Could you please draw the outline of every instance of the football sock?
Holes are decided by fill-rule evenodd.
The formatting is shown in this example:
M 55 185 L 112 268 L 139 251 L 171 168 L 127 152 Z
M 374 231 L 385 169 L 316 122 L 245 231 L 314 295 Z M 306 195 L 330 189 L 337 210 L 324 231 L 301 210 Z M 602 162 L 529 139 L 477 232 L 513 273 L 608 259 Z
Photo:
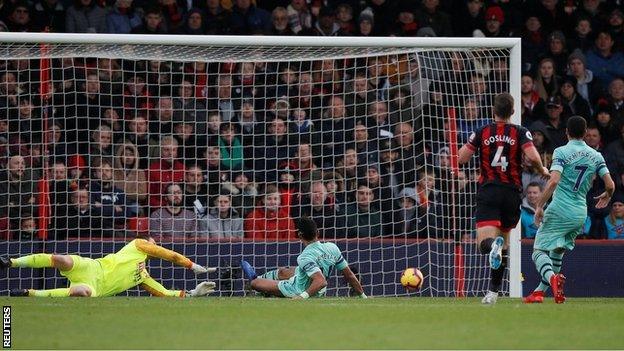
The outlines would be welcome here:
M 550 278 L 555 274 L 553 270 L 553 262 L 550 257 L 548 253 L 544 251 L 537 250 L 532 253 L 532 258 L 535 264 L 537 270 L 541 278 L 540 284 L 536 290 L 541 291 L 545 291 L 550 285 Z
M 502 250 L 502 261 L 500 266 L 496 269 L 491 269 L 491 274 L 490 289 L 488 290 L 495 292 L 499 292 L 502 286 L 502 283 L 505 272 L 505 268 L 507 267 L 508 250 Z
M 32 268 L 40 268 L 53 267 L 52 258 L 52 254 L 45 254 L 41 253 L 39 254 L 34 254 L 17 258 L 11 259 L 11 266 L 21 268 L 27 267 Z
M 563 253 L 556 253 L 550 250 L 549 254 L 548 254 L 552 262 L 552 269 L 555 274 L 559 273 L 561 269 Z M 549 281 L 545 281 L 542 277 L 540 283 L 538 286 L 535 290 L 537 291 L 541 291 L 545 292 L 549 290 L 550 285 Z
M 40 290 L 36 290 L 30 289 L 29 292 L 29 296 L 34 297 L 69 297 L 70 295 L 70 289 L 68 288 L 60 288 L 58 289 Z
M 279 280 L 278 273 L 279 270 L 277 269 L 269 271 L 268 271 L 263 274 L 258 276 L 258 278 L 266 279 L 271 280 Z
M 488 254 L 491 250 L 492 242 L 493 244 L 494 240 L 493 238 L 487 238 L 483 240 L 482 240 L 480 244 L 480 252 L 483 254 Z

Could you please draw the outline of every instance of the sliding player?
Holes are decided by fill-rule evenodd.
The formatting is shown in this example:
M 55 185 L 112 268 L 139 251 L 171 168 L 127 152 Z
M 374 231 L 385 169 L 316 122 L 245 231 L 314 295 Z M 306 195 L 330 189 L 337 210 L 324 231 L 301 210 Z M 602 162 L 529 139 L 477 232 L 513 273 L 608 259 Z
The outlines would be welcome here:
M 334 267 L 341 272 L 351 286 L 361 298 L 367 298 L 357 278 L 348 266 L 339 249 L 334 243 L 325 243 L 318 241 L 318 228 L 312 219 L 305 217 L 300 219 L 297 228 L 297 233 L 305 247 L 297 259 L 297 266 L 294 270 L 283 268 L 265 273 L 263 277 L 272 277 L 273 279 L 258 277 L 253 267 L 246 261 L 241 261 L 241 266 L 253 289 L 260 292 L 280 297 L 301 298 L 305 299 L 314 296 L 323 296 L 327 285 L 327 279 L 330 275 Z
M 0 268 L 14 267 L 19 268 L 45 268 L 50 267 L 57 268 L 63 276 L 67 277 L 70 282 L 69 288 L 63 288 L 47 290 L 19 289 L 10 291 L 12 296 L 53 297 L 98 297 L 113 296 L 138 285 L 154 296 L 181 297 L 189 296 L 194 297 L 204 296 L 214 291 L 215 283 L 208 281 L 198 284 L 195 289 L 188 291 L 168 290 L 150 276 L 146 268 L 145 262 L 148 257 L 157 257 L 192 270 L 197 274 L 214 272 L 217 268 L 207 268 L 194 263 L 186 257 L 178 253 L 156 245 L 153 239 L 134 239 L 117 252 L 98 259 L 85 258 L 77 255 L 61 255 L 40 253 L 12 259 L 5 257 L 0 257 Z
M 532 135 L 526 128 L 510 123 L 510 119 L 513 113 L 514 99 L 509 93 L 497 94 L 494 100 L 494 122 L 478 129 L 472 133 L 467 144 L 459 150 L 458 160 L 460 164 L 468 163 L 474 153 L 479 152 L 480 174 L 476 211 L 477 240 L 481 253 L 489 255 L 490 271 L 490 288 L 482 300 L 482 304 L 495 304 L 501 287 L 506 265 L 508 236 L 511 229 L 517 226 L 520 216 L 520 211 L 522 186 L 521 177 L 522 153 L 529 160 L 535 171 L 545 177 L 550 174 L 543 165 L 539 154 L 532 142 Z
M 568 143 L 554 150 L 551 177 L 537 205 L 534 220 L 539 227 L 536 236 L 532 258 L 541 277 L 541 283 L 531 294 L 524 299 L 524 303 L 539 303 L 543 302 L 545 292 L 550 285 L 556 303 L 563 303 L 565 299 L 563 288 L 565 281 L 565 276 L 560 273 L 562 260 L 565 250 L 573 250 L 575 237 L 581 232 L 587 215 L 586 196 L 592 185 L 595 173 L 601 177 L 605 185 L 605 191 L 599 196 L 594 199 L 598 200 L 596 208 L 603 208 L 608 205 L 615 189 L 614 183 L 609 173 L 602 155 L 589 146 L 583 141 L 586 131 L 586 120 L 579 116 L 573 116 L 567 120 L 567 129 Z M 543 208 L 552 195 L 553 199 L 545 212 Z

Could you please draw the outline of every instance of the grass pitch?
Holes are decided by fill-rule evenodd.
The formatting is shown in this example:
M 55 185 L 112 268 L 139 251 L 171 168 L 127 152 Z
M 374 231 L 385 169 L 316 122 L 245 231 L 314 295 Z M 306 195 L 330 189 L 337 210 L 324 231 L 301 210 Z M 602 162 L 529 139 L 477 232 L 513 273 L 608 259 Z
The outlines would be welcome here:
M 186 299 L 134 298 L 73 299 L 0 298 L 2 305 L 12 305 L 12 348 L 48 349 L 250 349 L 464 349 L 624 349 L 624 299 L 569 299 L 564 305 L 555 305 L 551 299 L 541 305 L 524 305 L 517 299 L 502 298 L 496 306 L 484 307 L 475 299 L 425 298 L 376 298 L 364 300 L 335 298 L 299 300 L 251 298 L 220 298 Z

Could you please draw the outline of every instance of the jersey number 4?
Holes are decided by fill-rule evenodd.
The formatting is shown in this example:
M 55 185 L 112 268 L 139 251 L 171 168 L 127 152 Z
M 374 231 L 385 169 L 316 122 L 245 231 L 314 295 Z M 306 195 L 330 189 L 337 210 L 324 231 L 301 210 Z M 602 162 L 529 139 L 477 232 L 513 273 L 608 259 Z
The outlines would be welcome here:
M 501 167 L 501 171 L 504 172 L 506 171 L 508 164 L 506 156 L 502 155 L 504 148 L 504 146 L 498 146 L 497 150 L 491 163 L 492 168 L 493 167 Z

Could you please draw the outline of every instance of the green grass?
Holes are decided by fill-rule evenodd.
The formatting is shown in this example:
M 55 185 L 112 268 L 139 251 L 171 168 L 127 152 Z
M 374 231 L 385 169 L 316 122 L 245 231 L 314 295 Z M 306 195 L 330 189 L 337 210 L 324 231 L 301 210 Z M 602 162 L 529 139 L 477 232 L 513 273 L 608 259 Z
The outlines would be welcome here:
M 482 307 L 477 299 L 414 298 L 376 298 L 367 300 L 334 298 L 301 300 L 247 298 L 163 299 L 114 297 L 97 299 L 59 299 L 1 298 L 2 305 L 12 305 L 12 340 L 14 348 L 79 349 L 171 349 L 412 349 L 423 348 L 430 349 L 479 348 L 504 349 L 624 349 L 624 299 L 569 299 L 564 305 L 555 305 L 550 299 L 542 305 L 523 305 L 518 299 L 500 299 L 496 306 Z

